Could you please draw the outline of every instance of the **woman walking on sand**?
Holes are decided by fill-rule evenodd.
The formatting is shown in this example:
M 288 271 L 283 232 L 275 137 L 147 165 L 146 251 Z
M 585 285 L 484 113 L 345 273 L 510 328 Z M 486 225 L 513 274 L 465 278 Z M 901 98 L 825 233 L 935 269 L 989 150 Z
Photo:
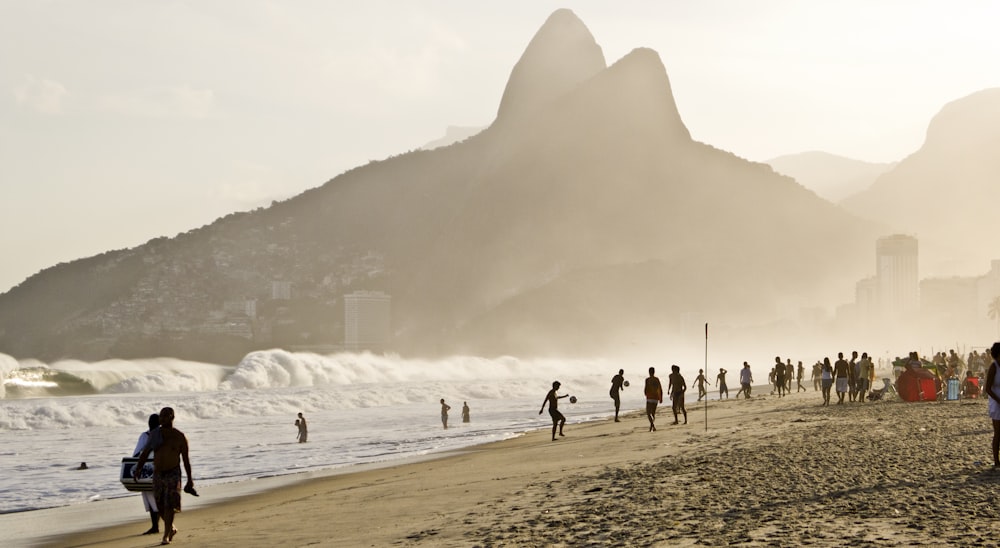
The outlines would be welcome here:
M 1000 360 L 1000 342 L 996 342 L 991 346 L 990 353 L 993 359 L 987 373 L 985 384 L 985 392 L 988 397 L 988 413 L 992 421 L 993 429 L 992 448 L 992 452 L 994 463 L 994 468 L 1000 468 L 1000 375 L 998 375 L 998 360 Z
M 821 378 L 820 376 L 823 401 L 824 401 L 823 405 L 827 407 L 830 403 L 831 393 L 831 389 L 833 382 L 833 369 L 829 359 L 827 356 L 823 361 L 821 368 Z

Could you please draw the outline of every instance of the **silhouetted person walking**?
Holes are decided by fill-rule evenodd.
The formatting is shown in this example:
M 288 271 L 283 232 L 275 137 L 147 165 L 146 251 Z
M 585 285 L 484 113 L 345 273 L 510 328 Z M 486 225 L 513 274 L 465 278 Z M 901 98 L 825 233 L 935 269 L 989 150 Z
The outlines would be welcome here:
M 132 475 L 136 480 L 150 453 L 153 453 L 154 471 L 154 493 L 164 524 L 163 538 L 161 544 L 169 544 L 177 533 L 177 529 L 173 526 L 175 514 L 181 511 L 181 461 L 188 480 L 183 490 L 197 496 L 194 486 L 189 455 L 188 442 L 184 434 L 173 427 L 174 409 L 165 406 L 159 413 L 160 427 L 156 430 L 139 456 L 139 461 Z
M 684 424 L 687 424 L 687 416 L 684 402 L 684 398 L 686 390 L 686 383 L 683 377 L 680 373 L 680 368 L 676 365 L 671 365 L 671 373 L 668 377 L 668 391 L 670 394 L 673 414 L 675 418 L 674 425 L 678 424 L 678 414 L 682 413 L 684 417 Z
M 649 377 L 646 378 L 645 383 L 644 393 L 646 397 L 646 413 L 649 424 L 649 432 L 656 431 L 655 424 L 655 416 L 658 403 L 662 403 L 663 395 L 662 386 L 659 379 L 655 375 L 655 367 L 649 367 Z
M 152 491 L 144 491 L 140 493 L 144 504 L 145 510 L 150 514 L 152 525 L 150 529 L 143 533 L 143 535 L 155 534 L 159 533 L 159 520 L 158 507 L 156 503 L 156 499 Z M 139 457 L 148 443 L 151 436 L 159 426 L 159 416 L 156 414 L 151 414 L 148 419 L 148 430 L 142 433 L 139 437 L 133 453 L 133 457 Z

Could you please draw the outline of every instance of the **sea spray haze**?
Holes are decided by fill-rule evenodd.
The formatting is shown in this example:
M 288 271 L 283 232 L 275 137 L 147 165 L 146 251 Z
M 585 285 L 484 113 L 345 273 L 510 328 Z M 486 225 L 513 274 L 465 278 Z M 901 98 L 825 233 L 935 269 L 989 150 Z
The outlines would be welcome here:
M 873 242 L 882 231 L 877 224 L 857 218 L 767 167 L 694 140 L 683 119 L 666 66 L 657 52 L 641 46 L 609 64 L 588 28 L 569 10 L 558 10 L 547 19 L 513 66 L 494 121 L 479 134 L 445 147 L 408 152 L 352 169 L 300 195 L 253 211 L 233 214 L 189 232 L 46 269 L 0 297 L 0 350 L 19 358 L 97 360 L 162 356 L 233 365 L 253 349 L 341 344 L 343 331 L 343 295 L 358 289 L 384 290 L 392 296 L 392 335 L 386 348 L 403 356 L 496 355 L 579 357 L 613 355 L 633 345 L 646 348 L 682 340 L 705 321 L 736 327 L 770 325 L 782 318 L 796 320 L 802 306 L 831 307 L 852 297 L 855 281 L 868 273 Z M 246 338 L 225 335 L 233 302 L 256 301 L 256 317 L 243 319 Z M 272 290 L 275 281 L 291 284 L 291 298 L 276 299 Z M 785 338 L 784 330 L 756 330 L 754 339 Z M 805 326 L 825 335 L 827 325 Z

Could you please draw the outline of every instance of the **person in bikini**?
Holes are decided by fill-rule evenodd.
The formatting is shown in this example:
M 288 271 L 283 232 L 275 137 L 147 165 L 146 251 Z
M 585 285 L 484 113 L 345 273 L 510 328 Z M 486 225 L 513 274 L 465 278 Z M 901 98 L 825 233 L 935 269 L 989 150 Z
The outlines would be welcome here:
M 181 512 L 181 470 L 180 465 L 182 460 L 187 479 L 184 491 L 197 496 L 194 486 L 189 454 L 188 442 L 184 434 L 173 427 L 174 411 L 171 407 L 164 407 L 159 414 L 160 427 L 154 433 L 139 456 L 139 460 L 133 472 L 133 478 L 137 479 L 150 453 L 153 452 L 154 474 L 154 494 L 164 525 L 162 545 L 170 544 L 178 531 L 173 525 L 175 514 Z
M 656 430 L 655 425 L 655 415 L 658 403 L 662 403 L 663 395 L 662 386 L 659 379 L 655 375 L 655 367 L 649 367 L 649 376 L 645 381 L 644 393 L 646 397 L 646 414 L 650 425 L 649 430 L 651 432 Z
M 558 399 L 566 398 L 568 395 L 557 396 L 557 391 L 561 384 L 557 381 L 552 382 L 552 388 L 547 394 L 538 415 L 541 415 L 547 403 L 549 406 L 549 414 L 553 421 L 552 432 L 552 441 L 556 441 L 556 437 L 557 427 L 559 436 L 564 436 L 563 431 L 563 427 L 566 421 L 565 417 L 558 410 Z

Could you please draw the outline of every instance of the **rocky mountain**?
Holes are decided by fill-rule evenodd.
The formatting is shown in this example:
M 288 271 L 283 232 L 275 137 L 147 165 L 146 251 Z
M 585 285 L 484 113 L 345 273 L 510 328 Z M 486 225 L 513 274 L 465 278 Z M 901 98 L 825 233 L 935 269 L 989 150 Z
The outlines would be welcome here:
M 874 240 L 884 232 L 875 224 L 858 219 L 770 168 L 692 140 L 675 104 L 668 75 L 657 53 L 640 47 L 608 67 L 590 32 L 570 10 L 558 10 L 545 22 L 513 69 L 493 125 L 476 135 L 442 148 L 410 152 L 356 168 L 294 198 L 257 211 L 235 214 L 189 233 L 47 269 L 0 297 L 0 352 L 23 357 L 172 355 L 234 362 L 249 347 L 335 343 L 342 337 L 342 293 L 354 289 L 383 289 L 392 295 L 393 350 L 410 354 L 483 353 L 586 355 L 613 353 L 625 344 L 664 343 L 707 318 L 733 325 L 769 321 L 797 306 L 830 304 L 851 291 L 855 280 L 869 273 Z M 223 313 L 251 297 L 259 304 L 252 338 L 239 338 L 217 325 L 234 327 Z M 298 295 L 277 300 L 271 289 L 277 279 L 293 284 Z
M 921 148 L 877 179 L 869 189 L 843 201 L 843 206 L 857 215 L 880 220 L 900 231 L 919 237 L 922 257 L 927 259 L 922 266 L 926 274 L 981 274 L 1000 247 L 1000 237 L 990 222 L 1000 195 L 1000 104 L 1000 88 L 990 88 L 946 104 L 930 122 L 925 141 Z
M 809 151 L 774 158 L 765 162 L 777 172 L 792 177 L 805 187 L 831 202 L 838 203 L 843 199 L 868 189 L 878 177 L 895 166 L 895 163 L 878 163 L 866 162 L 819 151 Z

